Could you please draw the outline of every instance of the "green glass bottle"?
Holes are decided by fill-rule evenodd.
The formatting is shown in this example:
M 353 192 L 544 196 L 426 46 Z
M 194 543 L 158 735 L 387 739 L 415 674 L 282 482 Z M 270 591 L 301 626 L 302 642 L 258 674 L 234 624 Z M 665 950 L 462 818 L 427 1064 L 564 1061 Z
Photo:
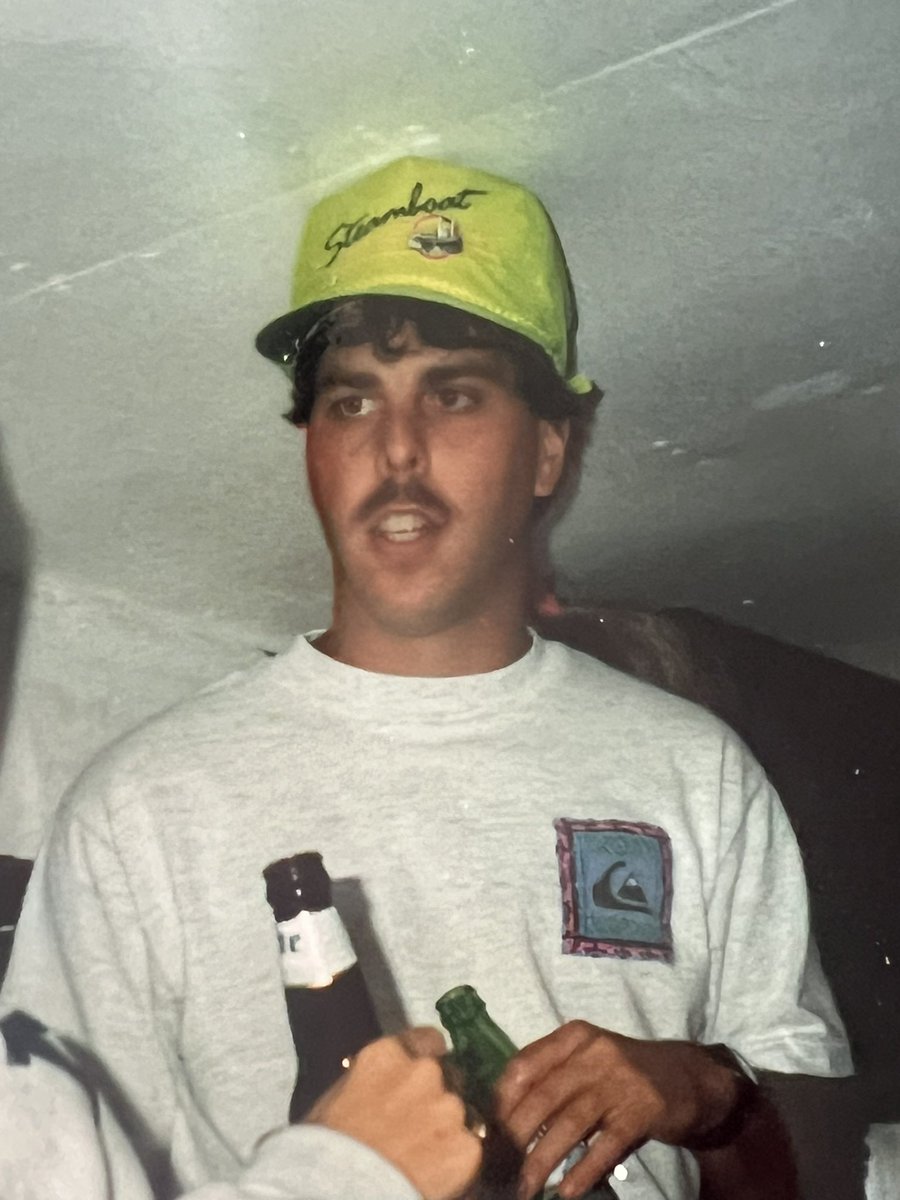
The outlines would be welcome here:
M 441 1021 L 449 1034 L 453 1048 L 450 1058 L 460 1077 L 460 1093 L 467 1104 L 487 1125 L 482 1176 L 477 1190 L 478 1200 L 497 1200 L 515 1195 L 517 1178 L 523 1158 L 493 1120 L 494 1088 L 510 1059 L 518 1052 L 518 1048 L 489 1015 L 484 1002 L 472 986 L 460 985 L 445 993 L 435 1004 Z M 586 1154 L 587 1144 L 582 1142 L 556 1167 L 542 1190 L 541 1200 L 555 1200 L 558 1186 L 566 1172 Z M 616 1195 L 607 1181 L 600 1181 L 588 1194 L 587 1200 L 616 1200 Z

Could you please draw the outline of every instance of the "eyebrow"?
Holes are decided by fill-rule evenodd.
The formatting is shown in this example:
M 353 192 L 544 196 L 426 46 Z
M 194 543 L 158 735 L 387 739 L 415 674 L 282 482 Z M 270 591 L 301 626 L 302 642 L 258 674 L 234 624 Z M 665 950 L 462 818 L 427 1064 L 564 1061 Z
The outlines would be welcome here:
M 317 394 L 330 390 L 344 387 L 356 390 L 364 390 L 377 386 L 378 378 L 374 373 L 344 371 L 336 369 L 331 369 L 322 375 L 316 382 L 315 389 Z
M 423 373 L 422 380 L 426 386 L 440 386 L 467 376 L 490 382 L 503 382 L 505 362 L 502 367 L 494 361 L 486 361 L 480 356 L 470 356 L 450 364 L 432 366 Z M 380 382 L 379 376 L 372 372 L 356 372 L 334 367 L 325 371 L 316 384 L 316 394 L 343 387 L 354 390 L 365 390 L 377 387 Z

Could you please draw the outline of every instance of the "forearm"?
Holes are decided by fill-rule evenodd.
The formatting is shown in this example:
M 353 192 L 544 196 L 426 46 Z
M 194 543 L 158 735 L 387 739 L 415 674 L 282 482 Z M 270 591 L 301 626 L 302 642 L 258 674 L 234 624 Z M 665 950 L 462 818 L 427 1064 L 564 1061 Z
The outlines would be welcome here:
M 774 1106 L 762 1088 L 754 1087 L 744 1100 L 741 1114 L 732 1137 L 714 1148 L 692 1150 L 700 1167 L 701 1179 L 700 1200 L 799 1200 L 800 1194 L 790 1137 Z

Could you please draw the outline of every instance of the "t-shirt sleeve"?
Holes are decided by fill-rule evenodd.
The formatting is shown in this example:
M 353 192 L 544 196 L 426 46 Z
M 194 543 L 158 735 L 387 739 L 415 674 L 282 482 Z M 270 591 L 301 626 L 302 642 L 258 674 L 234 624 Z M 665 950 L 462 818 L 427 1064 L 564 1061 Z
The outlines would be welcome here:
M 262 1140 L 252 1161 L 235 1183 L 210 1183 L 185 1195 L 181 1200 L 345 1200 L 349 1197 L 363 1195 L 369 1200 L 420 1200 L 419 1192 L 403 1174 L 368 1146 L 337 1132 L 315 1125 L 299 1125 L 277 1131 Z
M 800 852 L 784 808 L 762 770 L 742 746 L 727 747 L 723 781 L 722 843 L 708 911 L 711 967 L 704 1040 L 708 1043 L 726 1043 L 757 1069 L 832 1077 L 852 1074 L 853 1067 L 845 1033 L 822 969 L 810 930 L 807 888 Z
M 0 1196 L 20 1200 L 48 1200 L 66 1195 L 78 1200 L 98 1200 L 109 1196 L 106 1162 L 93 1115 L 83 1084 L 40 1057 L 30 1055 L 16 1056 L 0 1028 Z M 133 1200 L 146 1200 L 138 1192 Z
M 88 807 L 67 803 L 58 815 L 47 842 L 38 857 L 19 920 L 3 995 L 4 1004 L 22 1009 L 86 1049 L 97 1082 L 141 1158 L 154 1185 L 167 1191 L 168 1133 L 172 1123 L 175 1096 L 171 1058 L 174 1039 L 164 1026 L 174 1020 L 174 1006 L 167 1003 L 165 973 L 152 965 L 125 862 L 99 803 Z M 171 966 L 180 961 L 172 954 Z

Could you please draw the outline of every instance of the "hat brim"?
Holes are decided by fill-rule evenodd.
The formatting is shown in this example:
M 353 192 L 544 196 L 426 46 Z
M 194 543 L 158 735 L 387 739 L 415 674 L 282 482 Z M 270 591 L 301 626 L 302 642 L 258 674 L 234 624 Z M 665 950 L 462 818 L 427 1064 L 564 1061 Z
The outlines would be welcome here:
M 339 300 L 329 300 L 308 305 L 285 314 L 266 325 L 257 335 L 255 342 L 256 351 L 283 368 L 289 369 L 295 361 L 298 347 L 318 320 L 328 312 Z
M 266 325 L 257 335 L 255 342 L 256 349 L 260 354 L 281 367 L 291 376 L 297 356 L 298 348 L 313 328 L 331 309 L 354 297 L 342 296 L 322 301 L 317 301 L 285 314 Z M 584 375 L 576 374 L 567 379 L 562 377 L 567 389 L 576 394 L 585 395 L 597 389 L 595 383 Z M 436 304 L 448 301 L 435 299 Z

